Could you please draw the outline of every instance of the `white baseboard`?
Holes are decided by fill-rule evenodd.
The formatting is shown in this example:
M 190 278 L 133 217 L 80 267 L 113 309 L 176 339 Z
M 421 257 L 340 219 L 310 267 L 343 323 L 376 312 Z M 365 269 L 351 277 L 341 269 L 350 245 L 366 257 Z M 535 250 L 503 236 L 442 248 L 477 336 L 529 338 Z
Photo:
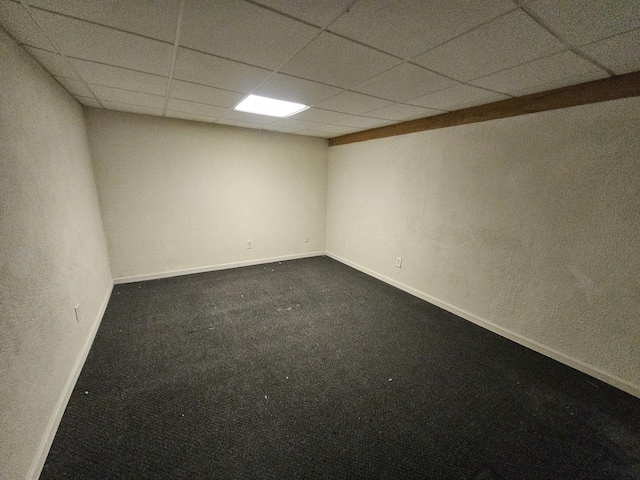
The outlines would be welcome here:
M 430 303 L 515 342 L 591 376 L 633 395 L 640 398 L 640 386 L 631 383 L 572 357 L 498 325 L 457 307 L 374 271 L 329 252 L 325 252 L 327 256 L 347 265 Z
M 37 452 L 27 476 L 27 480 L 38 480 L 45 462 L 54 439 L 59 425 L 69 400 L 77 381 L 95 337 L 102 320 L 113 288 L 113 283 L 108 289 L 93 326 L 77 358 L 51 416 Z
M 132 283 L 136 282 L 166 278 L 199 273 L 249 266 L 275 262 L 320 256 L 325 255 L 325 251 L 317 251 L 313 252 L 258 259 L 220 264 L 208 266 L 191 268 L 179 270 L 154 273 L 114 278 L 114 284 Z

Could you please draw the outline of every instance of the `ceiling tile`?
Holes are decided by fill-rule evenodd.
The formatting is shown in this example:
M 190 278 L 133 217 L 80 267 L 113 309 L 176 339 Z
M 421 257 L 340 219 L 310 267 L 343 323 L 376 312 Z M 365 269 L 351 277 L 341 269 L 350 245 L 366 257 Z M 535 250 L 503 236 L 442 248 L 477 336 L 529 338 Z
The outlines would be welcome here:
M 91 87 L 98 98 L 102 101 L 107 101 L 111 103 L 122 103 L 147 107 L 154 108 L 162 110 L 164 106 L 164 97 L 155 95 L 109 87 L 91 84 Z
M 99 62 L 167 76 L 172 53 L 172 46 L 168 44 L 86 22 L 36 9 L 31 9 L 34 15 L 56 45 L 66 56 Z
M 336 125 L 340 125 L 353 127 L 364 128 L 373 128 L 383 126 L 392 123 L 391 121 L 384 120 L 368 117 L 352 116 L 345 119 L 334 122 Z
M 440 46 L 415 59 L 419 64 L 459 80 L 466 81 L 490 74 L 522 63 L 565 50 L 563 44 L 524 12 L 518 9 Z
M 252 91 L 271 75 L 270 71 L 187 49 L 179 47 L 175 65 L 174 78 L 193 82 L 222 89 L 248 93 Z
M 157 116 L 162 116 L 162 108 L 156 108 L 132 104 L 116 102 L 108 101 L 102 102 L 107 109 L 112 110 L 120 111 L 143 114 Z
M 349 117 L 348 114 L 315 108 L 310 108 L 306 110 L 295 115 L 295 118 L 299 120 L 303 120 L 320 123 L 333 123 L 339 120 L 344 119 Z
M 539 0 L 526 5 L 526 9 L 543 22 L 543 24 L 569 43 L 575 46 L 582 45 L 638 28 L 640 27 L 640 5 L 637 0 Z
M 233 107 L 245 97 L 245 94 L 235 92 L 177 80 L 173 80 L 172 83 L 170 96 L 177 99 L 188 100 L 205 104 L 229 108 Z
M 75 97 L 81 104 L 86 106 L 98 108 L 102 108 L 96 99 L 92 97 L 76 96 Z
M 267 80 L 254 94 L 300 103 L 307 105 L 313 105 L 340 92 L 340 88 L 327 85 L 278 73 Z
M 294 1 L 288 0 L 255 0 L 255 3 L 264 5 L 291 16 L 321 27 L 325 27 L 334 20 L 352 4 L 356 0 L 324 0 L 320 2 L 316 0 L 298 0 Z
M 442 110 L 456 110 L 482 104 L 509 98 L 507 95 L 493 92 L 472 86 L 462 84 L 410 100 L 406 102 L 413 105 Z
M 509 0 L 466 0 L 420 1 L 360 0 L 334 23 L 330 26 L 330 30 L 407 59 L 411 58 L 452 38 L 472 28 L 515 8 L 514 3 Z
M 521 89 L 515 92 L 514 96 L 518 97 L 536 93 L 548 91 L 560 88 L 601 79 L 607 78 L 610 76 L 603 72 L 593 72 L 566 79 L 558 80 L 543 84 Z
M 28 0 L 30 5 L 81 19 L 173 43 L 175 35 L 180 4 L 180 0 L 119 0 L 97 1 L 59 0 Z
M 608 76 L 596 62 L 619 74 L 640 70 L 640 18 L 637 0 L 452 0 L 394 2 L 386 0 L 329 0 L 325 2 L 272 0 L 186 0 L 186 13 L 182 39 L 193 48 L 179 47 L 171 90 L 172 111 L 208 119 L 217 118 L 253 126 L 270 124 L 286 130 L 330 128 L 336 130 L 369 128 L 395 122 L 587 81 Z M 70 0 L 29 0 L 29 10 L 52 39 L 52 45 L 19 2 L 0 0 L 0 23 L 79 101 L 98 106 L 84 80 L 106 104 L 161 115 L 163 108 L 180 0 L 112 0 L 81 2 Z M 300 102 L 314 107 L 292 118 L 283 120 L 228 110 L 253 91 L 258 94 Z M 345 12 L 323 32 L 313 24 L 325 28 L 341 12 Z M 274 70 L 292 56 L 279 73 Z M 568 50 L 567 41 L 575 45 L 574 53 Z M 69 59 L 54 53 L 56 48 Z M 217 53 L 212 55 L 191 48 Z
M 580 50 L 602 64 L 610 69 L 617 74 L 621 74 L 640 71 L 640 29 L 639 29 L 619 35 L 582 47 Z
M 396 58 L 326 32 L 324 32 L 284 66 L 281 70 L 282 72 L 332 85 L 348 88 L 358 84 L 401 62 Z
M 86 81 L 91 84 L 100 85 L 164 96 L 166 92 L 167 82 L 167 77 L 140 72 L 133 70 L 82 60 L 71 60 L 79 75 Z
M 580 79 L 588 78 L 592 80 L 607 77 L 606 72 L 572 52 L 567 51 L 515 67 L 472 81 L 473 85 L 513 95 L 519 95 L 541 91 L 548 89 L 546 85 L 553 84 L 557 87 L 580 83 Z
M 354 132 L 360 130 L 361 128 L 347 126 L 335 125 L 322 125 L 308 130 L 318 132 L 325 132 L 330 133 L 336 135 L 340 135 Z
M 412 64 L 404 63 L 389 70 L 353 88 L 354 90 L 393 101 L 402 101 L 455 85 L 459 82 Z
M 167 105 L 167 110 L 177 111 L 197 115 L 201 115 L 218 119 L 224 116 L 230 109 L 218 106 L 208 105 L 200 103 L 170 98 Z
M 77 79 L 61 77 L 54 77 L 58 83 L 64 87 L 71 95 L 77 96 L 81 96 L 92 97 L 92 93 L 87 87 L 85 83 Z
M 243 128 L 258 129 L 262 129 L 263 125 L 255 123 L 247 122 L 240 121 L 227 118 L 222 118 L 215 123 L 223 125 L 234 126 Z
M 367 115 L 378 118 L 392 120 L 397 120 L 399 121 L 431 116 L 443 113 L 442 111 L 436 110 L 410 105 L 395 104 L 394 105 L 368 112 Z
M 51 51 L 55 50 L 51 43 L 30 16 L 21 4 L 13 1 L 4 0 L 0 2 L 0 24 L 12 35 L 14 39 L 21 43 Z
M 393 102 L 350 91 L 345 91 L 333 97 L 318 104 L 317 107 L 349 114 L 356 115 L 384 107 L 393 105 Z
M 194 113 L 179 112 L 175 110 L 167 110 L 166 117 L 174 118 L 178 118 L 182 120 L 192 120 L 197 122 L 201 122 L 214 123 L 219 119 L 215 117 L 209 117 L 206 115 L 198 115 Z
M 256 124 L 267 124 L 272 123 L 279 118 L 270 116 L 254 114 L 250 113 L 231 110 L 228 110 L 224 117 L 226 119 L 238 121 L 243 122 L 248 122 Z
M 280 126 L 288 128 L 296 129 L 300 129 L 300 130 L 312 128 L 320 126 L 322 124 L 307 121 L 303 120 L 299 120 L 295 118 L 285 118 L 273 123 L 273 125 Z
M 185 9 L 180 40 L 182 45 L 212 54 L 266 68 L 277 69 L 320 32 L 319 28 L 313 27 L 250 3 L 233 0 L 218 0 L 214 2 L 207 0 L 188 0 Z
M 335 137 L 337 135 L 326 132 L 312 130 L 301 130 L 303 131 L 298 131 L 293 134 L 297 135 L 310 136 L 314 137 L 327 138 Z
M 200 115 L 192 113 L 170 110 L 168 109 L 166 113 L 166 117 L 188 120 L 212 123 L 216 122 L 218 118 L 216 117 L 211 117 L 204 115 Z
M 327 139 L 331 137 L 332 136 L 331 134 L 323 133 L 309 133 L 312 131 L 306 130 L 297 130 L 289 133 L 292 135 L 320 138 Z
M 69 78 L 77 78 L 77 76 L 68 63 L 61 55 L 46 50 L 25 46 L 28 51 L 51 75 Z
M 292 133 L 300 131 L 300 129 L 290 128 L 273 124 L 267 124 L 269 125 L 264 125 L 261 127 L 262 129 L 276 132 L 285 133 Z

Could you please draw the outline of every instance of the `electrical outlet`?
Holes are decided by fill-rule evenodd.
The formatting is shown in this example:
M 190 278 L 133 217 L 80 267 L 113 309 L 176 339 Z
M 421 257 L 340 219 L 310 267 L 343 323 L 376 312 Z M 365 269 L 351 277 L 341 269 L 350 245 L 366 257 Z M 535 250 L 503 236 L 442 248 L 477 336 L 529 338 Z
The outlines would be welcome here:
M 80 323 L 82 319 L 82 316 L 80 308 L 80 304 L 77 304 L 74 308 L 76 319 L 77 323 Z
M 395 265 L 397 268 L 401 268 L 402 266 L 402 259 L 401 257 L 397 257 L 396 260 Z
M 310 239 L 309 235 L 306 235 L 305 238 L 305 243 L 309 243 Z
M 252 242 L 253 241 L 249 240 L 248 239 L 246 248 L 248 249 L 252 249 Z

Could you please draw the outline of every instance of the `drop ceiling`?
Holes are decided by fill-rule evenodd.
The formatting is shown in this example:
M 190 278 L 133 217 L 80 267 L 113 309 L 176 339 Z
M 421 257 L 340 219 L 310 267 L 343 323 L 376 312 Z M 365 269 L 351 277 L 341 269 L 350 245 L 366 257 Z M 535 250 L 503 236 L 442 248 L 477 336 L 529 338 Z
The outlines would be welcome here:
M 320 0 L 22 0 L 0 0 L 0 24 L 76 99 L 86 106 L 327 138 L 509 98 L 640 70 L 640 8 L 638 0 Z M 311 105 L 308 111 L 283 119 L 233 111 L 233 107 L 250 93 Z

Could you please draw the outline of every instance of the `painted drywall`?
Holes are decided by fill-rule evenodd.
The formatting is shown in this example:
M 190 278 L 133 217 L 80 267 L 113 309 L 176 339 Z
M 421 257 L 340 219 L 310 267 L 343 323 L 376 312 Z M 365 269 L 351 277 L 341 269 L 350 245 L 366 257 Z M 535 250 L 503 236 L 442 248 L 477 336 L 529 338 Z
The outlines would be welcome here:
M 481 323 L 492 325 L 531 346 L 597 372 L 604 373 L 608 381 L 637 395 L 640 387 L 640 99 L 632 98 L 329 148 L 327 253 L 408 289 Z M 394 266 L 396 257 L 402 257 L 402 269 Z
M 19 479 L 38 474 L 51 430 L 55 431 L 56 423 L 82 356 L 99 320 L 100 312 L 112 283 L 82 109 L 33 59 L 4 32 L 0 30 L 0 428 L 0 479 Z M 82 319 L 78 324 L 73 309 L 79 303 Z
M 323 139 L 95 109 L 86 109 L 86 118 L 113 275 L 117 280 L 145 278 L 186 271 L 197 271 L 224 265 L 249 263 L 265 259 L 308 254 L 325 250 L 327 141 Z M 250 239 L 253 248 L 246 249 Z

